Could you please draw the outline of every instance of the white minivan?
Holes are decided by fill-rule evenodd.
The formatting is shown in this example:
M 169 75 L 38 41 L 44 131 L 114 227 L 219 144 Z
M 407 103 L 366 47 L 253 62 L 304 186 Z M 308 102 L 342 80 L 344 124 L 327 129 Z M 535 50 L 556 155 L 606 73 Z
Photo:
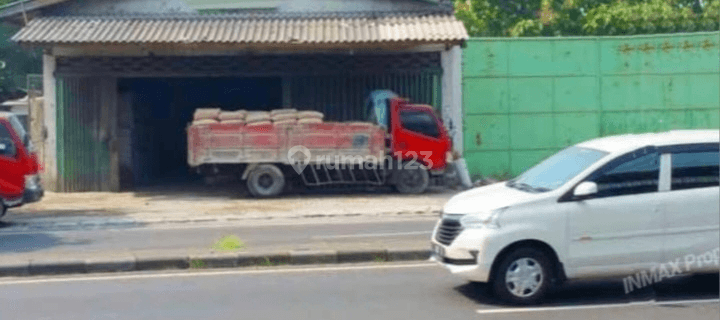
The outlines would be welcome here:
M 680 271 L 684 274 L 717 272 L 720 241 L 719 130 L 681 130 L 661 133 L 613 136 L 590 140 L 565 149 L 541 162 L 513 180 L 473 189 L 459 194 L 449 200 L 431 238 L 432 258 L 453 273 L 474 282 L 488 282 L 496 296 L 511 303 L 535 303 L 545 294 L 550 286 L 571 279 L 598 277 L 629 277 L 643 272 L 655 281 L 663 279 L 658 272 L 672 267 L 673 276 Z

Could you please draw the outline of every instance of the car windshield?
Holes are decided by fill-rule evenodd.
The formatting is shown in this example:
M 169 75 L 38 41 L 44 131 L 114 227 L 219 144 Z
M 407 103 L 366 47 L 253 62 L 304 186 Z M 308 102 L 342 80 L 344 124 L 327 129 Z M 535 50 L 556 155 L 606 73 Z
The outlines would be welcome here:
M 508 182 L 507 185 L 518 189 L 533 192 L 544 192 L 553 190 L 558 188 L 600 159 L 609 153 L 592 149 L 576 147 L 569 147 L 550 157 L 528 170 L 518 177 Z

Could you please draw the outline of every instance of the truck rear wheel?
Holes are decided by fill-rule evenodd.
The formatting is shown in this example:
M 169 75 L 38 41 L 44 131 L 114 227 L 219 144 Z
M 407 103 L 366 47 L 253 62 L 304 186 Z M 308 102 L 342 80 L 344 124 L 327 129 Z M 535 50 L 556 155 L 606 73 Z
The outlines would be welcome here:
M 273 197 L 279 195 L 283 190 L 285 186 L 285 178 L 283 173 L 277 166 L 269 164 L 264 164 L 258 166 L 249 173 L 247 181 L 247 187 L 251 194 L 256 197 Z
M 428 187 L 430 180 L 428 171 L 422 166 L 414 162 L 403 166 L 394 172 L 394 186 L 399 193 L 408 194 L 419 194 L 424 192 Z

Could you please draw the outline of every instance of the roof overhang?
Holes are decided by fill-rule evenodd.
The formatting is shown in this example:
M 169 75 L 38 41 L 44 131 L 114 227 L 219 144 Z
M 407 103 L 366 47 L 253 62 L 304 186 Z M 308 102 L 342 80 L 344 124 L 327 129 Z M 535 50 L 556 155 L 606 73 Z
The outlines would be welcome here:
M 97 17 L 45 17 L 34 19 L 11 39 L 24 46 L 49 48 L 54 46 L 91 48 L 100 46 L 117 48 L 134 47 L 191 50 L 195 48 L 290 50 L 378 48 L 404 47 L 428 44 L 461 44 L 469 38 L 464 25 L 452 15 L 431 14 L 425 15 L 336 17 L 294 17 L 288 18 L 272 17 L 220 16 L 130 17 L 103 16 Z

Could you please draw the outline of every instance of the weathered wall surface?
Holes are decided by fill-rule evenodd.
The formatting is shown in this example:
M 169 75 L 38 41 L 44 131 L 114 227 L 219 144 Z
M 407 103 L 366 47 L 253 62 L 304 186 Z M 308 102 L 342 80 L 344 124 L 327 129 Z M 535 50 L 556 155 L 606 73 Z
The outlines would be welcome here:
M 49 15 L 88 15 L 111 14 L 124 14 L 141 13 L 145 14 L 152 13 L 183 13 L 194 12 L 194 10 L 181 0 L 77 0 L 68 2 L 46 10 L 45 13 Z
M 471 39 L 463 54 L 463 115 L 465 156 L 472 175 L 516 175 L 562 148 L 595 137 L 625 133 L 655 132 L 675 129 L 716 128 L 720 127 L 720 32 L 709 33 L 624 37 L 509 39 Z

